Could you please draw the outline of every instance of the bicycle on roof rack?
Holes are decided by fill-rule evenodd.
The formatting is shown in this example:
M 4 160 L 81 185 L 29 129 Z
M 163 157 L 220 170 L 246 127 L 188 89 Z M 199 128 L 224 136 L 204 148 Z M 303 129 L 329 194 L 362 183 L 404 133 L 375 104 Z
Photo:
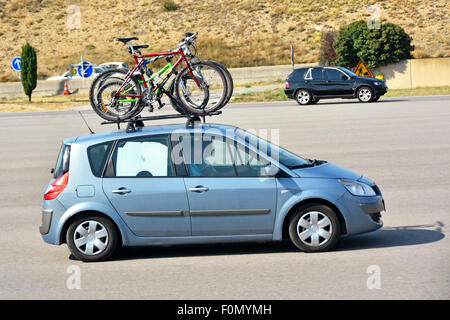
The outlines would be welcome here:
M 147 105 L 152 112 L 154 110 L 153 103 L 157 102 L 160 108 L 164 107 L 161 99 L 164 94 L 168 96 L 171 104 L 175 110 L 182 114 L 206 115 L 220 109 L 230 100 L 233 90 L 233 84 L 231 76 L 224 66 L 214 61 L 198 61 L 189 46 L 195 46 L 196 33 L 187 33 L 185 38 L 177 45 L 177 49 L 163 52 L 148 54 L 142 54 L 140 50 L 148 47 L 148 45 L 133 46 L 132 41 L 139 39 L 135 37 L 115 39 L 126 44 L 136 64 L 133 69 L 113 69 L 105 71 L 98 76 L 91 85 L 89 96 L 92 108 L 102 118 L 109 121 L 120 121 L 136 117 Z M 167 60 L 167 65 L 155 73 L 147 64 L 163 58 Z M 175 76 L 170 85 L 169 89 L 165 89 L 167 84 L 174 74 Z M 176 70 L 183 62 L 185 66 L 180 71 Z M 172 59 L 178 55 L 177 61 L 172 64 Z

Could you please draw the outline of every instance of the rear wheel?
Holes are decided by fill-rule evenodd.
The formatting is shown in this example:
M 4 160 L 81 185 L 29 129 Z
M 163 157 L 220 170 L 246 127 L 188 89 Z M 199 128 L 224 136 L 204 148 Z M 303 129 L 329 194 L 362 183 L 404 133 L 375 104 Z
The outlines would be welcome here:
M 306 105 L 311 103 L 312 99 L 311 93 L 308 90 L 304 89 L 300 89 L 296 94 L 296 100 L 298 104 L 302 105 Z
M 340 234 L 340 223 L 334 211 L 327 206 L 320 204 L 309 204 L 298 209 L 291 219 L 289 225 L 289 235 L 291 240 L 297 248 L 305 252 L 313 252 L 328 251 L 336 245 Z
M 86 262 L 90 262 L 106 260 L 108 258 L 115 252 L 118 242 L 118 233 L 110 220 L 100 216 L 92 214 L 75 219 L 68 228 L 66 237 L 68 246 L 72 254 L 78 259 Z
M 360 102 L 366 103 L 372 101 L 372 100 L 374 96 L 372 90 L 368 87 L 364 86 L 364 87 L 359 88 L 357 92 L 357 96 Z

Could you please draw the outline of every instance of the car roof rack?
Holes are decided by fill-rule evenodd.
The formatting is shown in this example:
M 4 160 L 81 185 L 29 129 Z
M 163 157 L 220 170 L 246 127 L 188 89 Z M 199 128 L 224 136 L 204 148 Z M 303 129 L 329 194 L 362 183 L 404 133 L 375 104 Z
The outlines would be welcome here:
M 126 131 L 127 133 L 136 132 L 140 128 L 144 127 L 144 122 L 147 121 L 159 120 L 181 118 L 187 118 L 186 123 L 186 128 L 193 128 L 196 122 L 201 122 L 202 118 L 204 124 L 206 116 L 220 115 L 223 111 L 214 111 L 209 113 L 197 114 L 193 114 L 189 113 L 183 114 L 174 114 L 153 116 L 143 117 L 139 115 L 130 119 L 126 119 L 122 120 L 118 118 L 117 120 L 101 122 L 101 125 L 110 124 L 116 124 L 120 131 L 120 123 L 127 123 Z

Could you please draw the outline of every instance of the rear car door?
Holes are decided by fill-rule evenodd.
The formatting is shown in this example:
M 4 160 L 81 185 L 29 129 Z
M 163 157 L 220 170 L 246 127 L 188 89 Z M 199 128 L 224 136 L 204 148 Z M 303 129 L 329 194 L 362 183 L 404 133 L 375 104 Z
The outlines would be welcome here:
M 306 72 L 305 77 L 305 81 L 309 86 L 310 90 L 312 91 L 313 95 L 320 97 L 321 96 L 326 95 L 327 85 L 327 84 L 324 77 L 323 68 L 321 67 L 313 67 L 315 68 L 311 68 Z
M 103 180 L 103 189 L 110 202 L 135 235 L 145 237 L 157 237 L 190 236 L 191 232 L 188 201 L 183 178 L 176 175 L 176 170 L 172 160 L 170 138 L 166 135 L 158 135 L 126 139 L 118 141 L 108 163 Z
M 183 157 L 189 175 L 185 180 L 189 202 L 193 236 L 261 235 L 266 234 L 272 234 L 276 210 L 276 182 L 274 177 L 266 175 L 264 169 L 267 164 L 259 160 L 256 154 L 250 154 L 249 150 L 239 145 L 234 141 L 217 134 L 200 134 L 183 136 Z M 194 155 L 201 151 L 200 157 Z M 198 149 L 193 146 L 200 146 Z

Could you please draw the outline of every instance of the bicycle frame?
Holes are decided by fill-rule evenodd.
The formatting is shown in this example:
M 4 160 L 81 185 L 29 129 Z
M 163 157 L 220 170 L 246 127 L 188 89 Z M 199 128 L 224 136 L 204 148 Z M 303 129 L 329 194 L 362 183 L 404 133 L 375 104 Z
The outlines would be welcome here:
M 164 80 L 168 78 L 168 76 L 172 74 L 176 67 L 177 67 L 183 60 L 189 73 L 196 84 L 200 89 L 201 86 L 193 74 L 185 55 L 184 54 L 182 49 L 179 50 L 164 52 L 150 54 L 138 55 L 133 55 L 136 64 L 132 71 L 131 71 L 115 94 L 115 98 L 119 97 L 138 98 L 142 97 L 139 95 L 127 94 L 126 92 L 123 94 L 119 94 L 123 89 L 124 86 L 136 71 L 136 70 L 140 69 L 146 58 L 163 56 L 180 55 L 178 59 L 172 66 L 171 70 L 169 71 L 161 82 L 164 83 Z M 143 83 L 144 88 L 146 89 L 148 88 L 147 83 L 142 72 L 141 73 L 141 79 Z M 158 84 L 151 90 L 154 92 L 162 87 Z

